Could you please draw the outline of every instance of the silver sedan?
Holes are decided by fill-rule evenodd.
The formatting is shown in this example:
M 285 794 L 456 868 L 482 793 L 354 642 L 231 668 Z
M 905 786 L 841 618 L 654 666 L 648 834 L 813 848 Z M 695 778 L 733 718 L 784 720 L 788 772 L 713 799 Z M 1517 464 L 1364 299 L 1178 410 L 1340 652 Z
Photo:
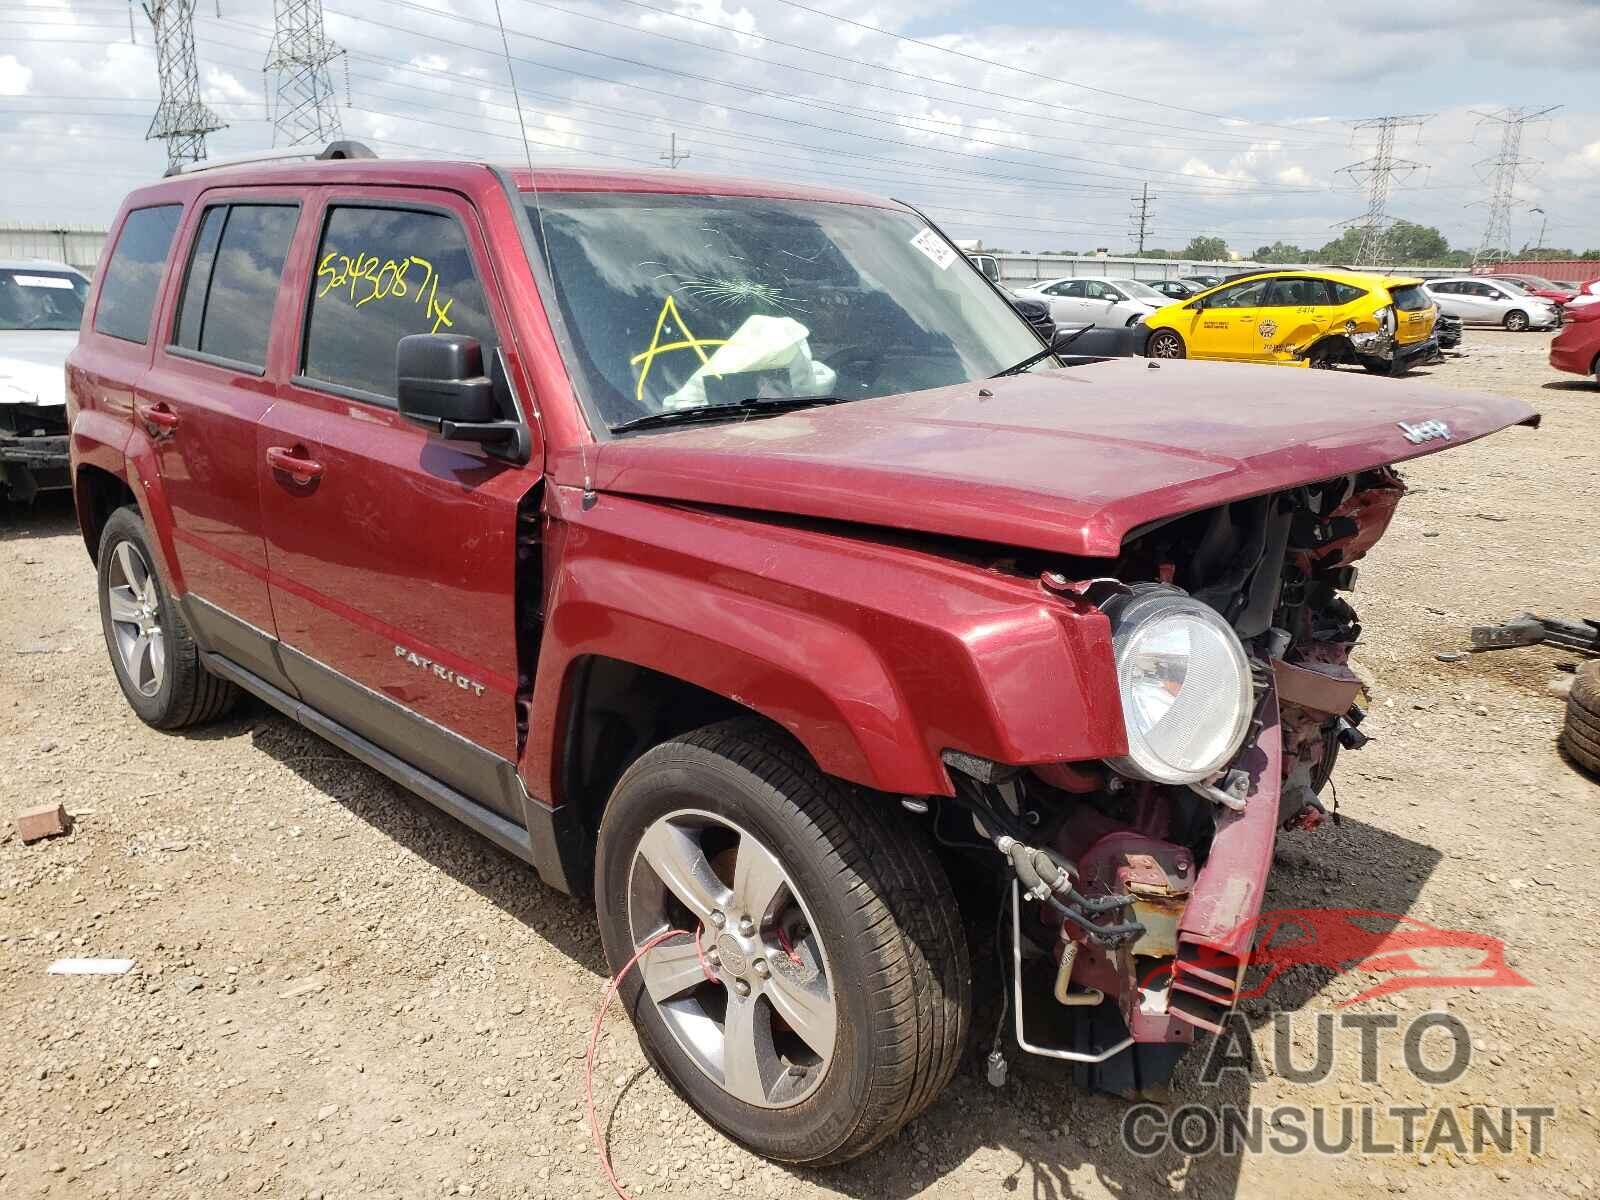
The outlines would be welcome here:
M 1505 279 L 1462 278 L 1429 280 L 1424 287 L 1443 314 L 1458 317 L 1463 323 L 1497 325 L 1511 331 L 1555 328 L 1561 325 L 1561 311 L 1551 302 L 1528 292 L 1516 284 Z
M 1021 298 L 1045 301 L 1049 305 L 1052 319 L 1060 326 L 1077 326 L 1092 324 L 1101 327 L 1134 325 L 1159 308 L 1174 301 L 1137 281 L 1119 278 L 1063 278 L 1042 281 L 1026 288 L 1013 288 L 1014 294 Z

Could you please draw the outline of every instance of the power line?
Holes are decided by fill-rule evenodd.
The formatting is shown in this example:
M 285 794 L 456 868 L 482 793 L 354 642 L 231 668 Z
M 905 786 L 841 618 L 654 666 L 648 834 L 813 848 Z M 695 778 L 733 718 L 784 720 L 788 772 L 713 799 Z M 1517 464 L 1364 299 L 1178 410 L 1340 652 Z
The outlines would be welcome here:
M 887 125 L 903 132 L 931 133 L 967 143 L 1011 150 L 1013 146 L 974 135 L 902 125 L 903 115 L 859 105 L 843 111 L 817 101 L 770 89 L 747 85 L 614 54 L 508 27 L 510 35 L 665 75 L 735 90 L 770 100 L 821 109 L 835 115 Z M 984 157 L 970 153 L 923 146 L 901 140 L 792 118 L 763 114 L 713 101 L 699 102 L 772 120 L 878 142 L 968 158 Z M 431 42 L 487 53 L 482 46 L 442 38 L 433 33 L 396 26 L 346 11 L 329 9 L 332 14 L 424 38 Z M 482 28 L 494 30 L 495 24 L 454 13 L 448 13 L 406 0 L 384 0 L 392 5 Z M 1047 158 L 1123 169 L 1121 162 L 1066 154 L 1053 154 L 1024 148 L 1020 151 Z M 1195 177 L 1183 171 L 1153 170 L 1145 173 L 1174 176 L 1192 182 Z M 651 91 L 641 85 L 605 78 L 607 84 Z M 1098 174 L 1063 168 L 1042 168 L 1065 174 Z M 1012 159 L 988 159 L 1010 165 L 1029 166 Z M 1133 181 L 1129 176 L 1099 174 L 1102 178 Z M 518 62 L 550 67 L 535 60 L 517 58 Z M 685 99 L 682 95 L 663 93 L 679 103 Z M 1298 189 L 1302 193 L 1315 193 L 1326 189 Z M 557 68 L 565 73 L 582 75 L 568 68 Z
M 1397 131 L 1404 128 L 1421 128 L 1433 114 L 1405 114 L 1366 119 L 1352 123 L 1356 131 L 1377 129 L 1377 146 L 1372 156 L 1341 169 L 1355 179 L 1366 175 L 1368 182 L 1368 205 L 1364 215 L 1341 224 L 1358 226 L 1361 231 L 1361 239 L 1355 259 L 1356 265 L 1375 265 L 1383 261 L 1389 223 L 1386 208 L 1393 176 L 1397 173 L 1408 176 L 1423 166 L 1419 162 L 1394 157 L 1394 142 Z
M 1525 179 L 1524 168 L 1535 164 L 1533 160 L 1521 157 L 1521 146 L 1524 130 L 1529 123 L 1541 120 L 1560 106 L 1556 105 L 1537 110 L 1521 106 L 1507 107 L 1488 113 L 1478 113 L 1480 124 L 1499 124 L 1502 128 L 1500 152 L 1492 159 L 1481 160 L 1479 166 L 1489 165 L 1490 196 L 1487 202 L 1489 213 L 1483 234 L 1473 260 L 1473 266 L 1509 255 L 1511 214 L 1517 185 Z
M 343 137 L 343 130 L 328 64 L 346 53 L 325 34 L 321 0 L 274 0 L 275 30 L 262 73 L 276 72 L 277 80 L 271 116 L 274 124 L 273 145 L 293 146 L 308 143 L 325 143 Z M 348 103 L 348 73 L 346 77 L 346 99 Z
M 166 141 L 169 167 L 206 159 L 206 134 L 227 127 L 200 99 L 193 24 L 194 0 L 147 0 L 143 8 L 154 29 L 160 100 L 146 135 L 147 140 L 161 139 Z
M 1228 122 L 1233 124 L 1286 130 L 1303 135 L 1317 136 L 1317 131 L 1269 122 L 1250 121 L 1233 116 L 1169 104 L 1053 76 L 989 59 L 950 47 L 912 37 L 813 7 L 795 0 L 777 0 L 787 6 L 925 49 L 959 57 L 991 68 L 1006 70 L 1032 78 L 1114 98 L 1159 108 Z M 1098 116 L 1119 120 L 1114 114 L 1092 113 Z

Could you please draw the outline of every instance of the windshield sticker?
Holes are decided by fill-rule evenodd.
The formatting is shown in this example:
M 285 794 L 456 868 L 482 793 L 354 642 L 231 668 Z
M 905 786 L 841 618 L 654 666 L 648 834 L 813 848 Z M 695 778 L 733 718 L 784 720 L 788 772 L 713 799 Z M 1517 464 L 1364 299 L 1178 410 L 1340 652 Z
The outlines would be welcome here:
M 916 248 L 941 270 L 946 270 L 956 258 L 956 253 L 930 228 L 925 228 L 910 239 L 912 245 Z
M 699 357 L 702 368 L 710 361 L 705 349 L 721 347 L 728 339 L 706 339 L 696 338 L 683 320 L 673 294 L 669 293 L 665 298 L 655 323 L 650 345 L 645 351 L 632 357 L 629 364 L 640 368 L 636 389 L 636 400 L 642 402 L 646 381 L 655 358 L 661 354 L 691 349 Z
M 426 314 L 433 322 L 431 334 L 453 326 L 450 313 L 454 300 L 453 296 L 440 302 L 437 296 L 438 282 L 432 263 L 414 254 L 401 260 L 383 259 L 376 255 L 360 253 L 353 257 L 330 250 L 319 263 L 317 278 L 325 281 L 317 293 L 319 299 L 336 289 L 348 289 L 351 302 L 358 308 L 375 300 L 404 300 L 425 305 Z M 417 267 L 421 277 L 408 281 L 408 277 Z
M 73 285 L 70 279 L 64 277 L 16 274 L 11 277 L 18 286 L 29 287 L 71 290 Z

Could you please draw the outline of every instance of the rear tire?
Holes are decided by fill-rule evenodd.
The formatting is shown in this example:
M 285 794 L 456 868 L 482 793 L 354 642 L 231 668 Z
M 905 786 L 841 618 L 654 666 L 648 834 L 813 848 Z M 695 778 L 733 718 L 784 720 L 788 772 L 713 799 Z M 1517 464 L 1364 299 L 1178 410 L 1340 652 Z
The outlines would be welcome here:
M 1530 327 L 1530 321 L 1528 315 L 1520 310 L 1513 310 L 1505 315 L 1503 322 L 1504 328 L 1511 332 L 1524 332 Z
M 726 1134 L 765 1157 L 792 1163 L 829 1164 L 856 1158 L 892 1135 L 930 1104 L 954 1073 L 966 1039 L 972 974 L 956 901 L 938 859 L 890 798 L 871 795 L 821 773 L 797 744 L 754 720 L 736 720 L 700 729 L 648 751 L 622 776 L 603 815 L 596 853 L 596 896 L 602 943 L 614 973 L 661 927 L 706 930 L 701 944 L 717 954 L 709 980 L 691 952 L 667 959 L 647 989 L 642 964 L 618 990 L 651 1063 L 687 1102 Z M 831 1006 L 833 1033 L 776 1016 L 797 986 Z M 754 1068 L 740 1070 L 733 1014 L 740 1005 L 739 1034 L 754 1026 Z M 747 863 L 769 862 L 766 907 Z M 691 949 L 686 938 L 652 950 Z
M 136 510 L 124 506 L 111 515 L 102 532 L 97 559 L 98 592 L 103 631 L 116 678 L 131 707 L 144 722 L 158 729 L 173 730 L 213 720 L 228 711 L 240 696 L 236 686 L 207 672 L 186 623 L 154 566 L 157 560 Z
M 1146 357 L 1161 359 L 1182 359 L 1186 357 L 1186 348 L 1183 338 L 1175 331 L 1168 329 L 1159 329 L 1151 334 L 1146 344 Z

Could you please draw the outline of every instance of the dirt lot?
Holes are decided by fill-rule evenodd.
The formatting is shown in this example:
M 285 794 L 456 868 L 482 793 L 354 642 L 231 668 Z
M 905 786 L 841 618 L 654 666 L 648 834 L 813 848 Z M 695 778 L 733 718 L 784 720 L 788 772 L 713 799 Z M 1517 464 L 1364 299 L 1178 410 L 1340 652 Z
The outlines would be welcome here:
M 278 716 L 253 705 L 212 729 L 171 737 L 141 726 L 116 691 L 101 639 L 90 569 L 68 508 L 54 504 L 4 528 L 0 571 L 0 814 L 58 800 L 79 815 L 69 839 L 0 846 L 0 1193 L 15 1196 L 606 1196 L 582 1114 L 582 1052 L 604 977 L 590 910 L 541 886 L 531 871 Z M 1600 613 L 1598 389 L 1547 369 L 1544 336 L 1468 331 L 1467 355 L 1430 370 L 1436 383 L 1513 393 L 1544 411 L 1542 431 L 1515 430 L 1408 468 L 1414 491 L 1363 573 L 1355 597 L 1367 627 L 1357 664 L 1373 681 L 1369 748 L 1344 758 L 1337 779 L 1343 825 L 1282 837 L 1269 907 L 1378 909 L 1504 939 L 1510 963 L 1533 987 L 1417 989 L 1348 1009 L 1399 1017 L 1446 1006 L 1470 1028 L 1475 1054 L 1458 1081 L 1426 1086 L 1398 1068 L 1398 1032 L 1380 1037 L 1381 1082 L 1359 1082 L 1359 1046 L 1341 1039 L 1327 1080 L 1301 1084 L 1266 1070 L 1207 1087 L 1191 1054 L 1174 1087 L 1174 1100 L 1341 1108 L 1362 1103 L 1555 1105 L 1544 1151 L 1462 1155 L 1446 1145 L 1394 1154 L 1133 1157 L 1119 1143 L 1120 1102 L 1076 1092 L 1054 1064 L 1012 1056 L 1012 1082 L 992 1091 L 976 1054 L 936 1106 L 878 1154 L 844 1170 L 819 1174 L 766 1165 L 711 1132 L 647 1070 L 626 1023 L 612 1015 L 596 1079 L 620 1172 L 637 1196 L 1107 1197 L 1595 1195 L 1600 1189 L 1600 1054 L 1595 1049 L 1600 786 L 1565 763 L 1554 745 L 1562 703 L 1549 689 L 1567 655 L 1535 648 L 1441 663 L 1473 624 L 1532 610 L 1575 617 Z M 1310 1022 L 1373 981 L 1300 968 L 1273 987 L 1270 1007 L 1297 1013 L 1298 1058 L 1311 1060 Z M 133 957 L 138 967 L 123 978 L 47 977 L 45 967 L 62 955 Z M 1270 1065 L 1275 1029 L 1261 1003 L 1249 1009 L 1258 1056 Z

